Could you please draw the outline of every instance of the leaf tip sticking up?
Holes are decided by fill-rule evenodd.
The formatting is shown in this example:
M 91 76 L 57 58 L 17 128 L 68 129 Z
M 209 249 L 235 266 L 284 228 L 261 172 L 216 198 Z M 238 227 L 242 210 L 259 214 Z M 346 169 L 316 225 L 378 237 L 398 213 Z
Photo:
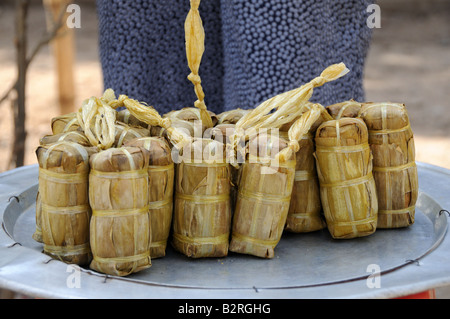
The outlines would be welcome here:
M 189 69 L 190 67 L 191 72 L 188 76 L 188 78 L 194 85 L 195 92 L 198 99 L 195 103 L 194 106 L 200 110 L 201 120 L 208 129 L 213 126 L 213 123 L 210 114 L 208 113 L 206 105 L 204 101 L 205 94 L 201 85 L 201 79 L 199 75 L 199 69 L 204 51 L 204 44 L 205 34 L 201 18 L 198 9 L 200 4 L 200 0 L 190 0 L 190 10 L 186 18 L 185 25 L 185 33 L 186 53 Z

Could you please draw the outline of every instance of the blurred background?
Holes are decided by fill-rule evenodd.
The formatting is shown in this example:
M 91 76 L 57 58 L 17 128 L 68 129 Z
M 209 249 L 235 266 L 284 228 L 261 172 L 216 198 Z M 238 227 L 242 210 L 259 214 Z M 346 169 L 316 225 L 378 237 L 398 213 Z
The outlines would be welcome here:
M 365 68 L 365 79 L 366 101 L 399 102 L 406 104 L 415 136 L 416 148 L 416 160 L 450 169 L 450 0 L 380 0 L 376 2 L 381 8 L 381 28 L 374 30 L 372 42 Z M 26 117 L 25 124 L 26 138 L 23 165 L 36 164 L 35 150 L 41 137 L 50 133 L 50 122 L 53 117 L 77 110 L 83 99 L 103 94 L 103 82 L 98 53 L 97 18 L 94 0 L 70 1 L 81 6 L 81 28 L 72 30 L 60 38 L 60 45 L 65 53 L 59 54 L 53 42 L 49 45 L 43 35 L 52 28 L 49 17 L 44 8 L 42 0 L 34 0 L 28 11 L 27 47 L 31 50 L 39 45 L 40 49 L 28 66 L 26 78 Z M 13 0 L 0 0 L 0 100 L 17 79 L 15 20 L 15 6 Z M 14 145 L 13 101 L 15 97 L 12 91 L 0 104 L 0 173 L 15 167 L 11 153 Z M 73 61 L 72 67 L 61 66 L 61 61 Z M 53 17 L 57 17 L 58 8 L 53 8 Z M 0 291 L 3 297 L 9 292 Z

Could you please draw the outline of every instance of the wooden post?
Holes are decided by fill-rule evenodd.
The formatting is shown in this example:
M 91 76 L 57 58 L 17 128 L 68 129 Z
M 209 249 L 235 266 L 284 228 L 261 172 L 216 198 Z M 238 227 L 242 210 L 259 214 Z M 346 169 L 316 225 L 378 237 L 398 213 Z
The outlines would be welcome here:
M 53 51 L 55 62 L 57 81 L 58 100 L 61 114 L 66 114 L 74 111 L 75 105 L 74 62 L 75 50 L 73 29 L 67 27 L 65 20 L 52 43 Z M 53 24 L 58 18 L 62 10 L 65 10 L 70 0 L 43 0 L 47 15 L 47 21 L 48 29 L 51 29 Z
M 14 165 L 14 167 L 24 166 L 26 132 L 25 125 L 26 111 L 25 106 L 27 59 L 26 55 L 27 49 L 27 39 L 26 35 L 27 31 L 27 17 L 29 5 L 29 0 L 16 0 L 16 31 L 15 38 L 17 66 L 18 74 L 16 86 L 16 96 L 12 103 L 14 122 L 14 138 L 12 154 L 10 165 Z

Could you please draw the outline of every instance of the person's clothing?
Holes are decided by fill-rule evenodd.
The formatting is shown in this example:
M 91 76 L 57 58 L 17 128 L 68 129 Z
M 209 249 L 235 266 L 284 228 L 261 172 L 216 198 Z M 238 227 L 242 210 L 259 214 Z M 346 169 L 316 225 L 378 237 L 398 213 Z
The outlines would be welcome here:
M 365 22 L 369 14 L 365 11 L 374 0 L 269 0 L 202 0 L 199 9 L 205 31 L 205 50 L 199 72 L 205 94 L 205 101 L 209 110 L 217 113 L 236 108 L 253 108 L 270 97 L 298 87 L 316 77 L 328 66 L 335 63 L 344 62 L 351 72 L 342 78 L 315 90 L 312 101 L 327 105 L 350 99 L 364 101 L 363 73 L 365 60 L 370 43 L 371 31 Z M 184 24 L 190 5 L 188 0 L 169 0 L 165 1 L 145 0 L 97 0 L 99 23 L 99 47 L 105 88 L 113 88 L 116 92 L 143 101 L 156 108 L 161 114 L 176 109 L 193 106 L 196 99 L 193 86 L 187 78 L 190 72 L 186 60 Z

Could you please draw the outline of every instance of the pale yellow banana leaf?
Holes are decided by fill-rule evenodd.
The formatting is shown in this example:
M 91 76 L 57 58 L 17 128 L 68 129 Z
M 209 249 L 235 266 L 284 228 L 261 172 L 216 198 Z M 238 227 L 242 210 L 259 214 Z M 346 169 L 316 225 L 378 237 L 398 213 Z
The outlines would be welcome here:
M 320 76 L 315 78 L 308 83 L 296 89 L 280 94 L 269 99 L 264 102 L 250 112 L 244 115 L 236 124 L 235 132 L 230 138 L 230 143 L 229 152 L 235 152 L 242 138 L 246 135 L 248 130 L 256 130 L 262 128 L 279 128 L 284 124 L 289 123 L 301 117 L 310 106 L 309 100 L 312 96 L 314 89 L 343 76 L 349 72 L 349 71 L 343 62 L 338 64 L 334 64 L 328 67 L 322 72 Z M 301 124 L 296 125 L 296 128 L 292 128 L 292 133 L 289 138 L 293 138 L 302 134 L 294 131 L 305 131 L 309 130 L 310 126 L 305 126 L 306 122 L 304 117 Z M 279 157 L 280 160 L 289 157 L 287 153 L 294 151 L 298 151 L 298 140 L 290 140 L 290 147 L 283 152 Z M 317 119 L 317 109 L 315 106 L 308 117 L 314 113 L 312 119 Z M 326 111 L 320 109 L 319 115 Z M 312 125 L 311 121 L 306 121 Z
M 194 85 L 195 92 L 198 99 L 194 104 L 200 111 L 202 122 L 208 128 L 213 126 L 212 120 L 210 115 L 207 111 L 206 105 L 204 101 L 205 95 L 201 83 L 201 79 L 199 75 L 199 69 L 203 54 L 205 49 L 204 44 L 205 38 L 205 34 L 202 22 L 198 8 L 200 4 L 200 0 L 190 0 L 190 10 L 185 21 L 185 36 L 186 54 L 189 67 L 191 71 L 188 78 Z

